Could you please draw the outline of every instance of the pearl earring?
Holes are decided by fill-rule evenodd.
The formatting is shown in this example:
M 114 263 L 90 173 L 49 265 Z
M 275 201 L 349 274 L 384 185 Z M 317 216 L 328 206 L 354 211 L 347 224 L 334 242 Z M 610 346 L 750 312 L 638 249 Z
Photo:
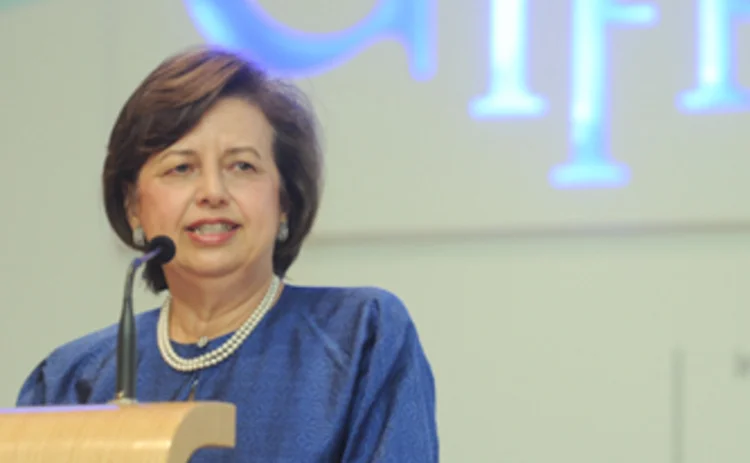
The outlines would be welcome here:
M 289 236 L 289 231 L 288 222 L 286 221 L 282 221 L 284 222 L 281 222 L 277 237 L 277 240 L 281 242 L 285 241 Z
M 141 226 L 137 227 L 133 230 L 133 242 L 136 246 L 141 247 L 145 246 L 146 242 L 144 229 Z

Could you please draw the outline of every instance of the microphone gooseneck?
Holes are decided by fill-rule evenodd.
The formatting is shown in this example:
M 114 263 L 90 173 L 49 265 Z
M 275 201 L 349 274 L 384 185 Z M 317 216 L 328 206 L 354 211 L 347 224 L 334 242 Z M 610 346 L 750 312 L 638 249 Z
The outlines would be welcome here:
M 152 260 L 159 265 L 163 265 L 167 263 L 174 257 L 176 250 L 174 242 L 166 236 L 158 236 L 149 242 L 145 254 L 134 259 L 129 266 L 126 277 L 121 314 L 118 330 L 117 351 L 116 401 L 125 402 L 135 402 L 135 392 L 136 370 L 137 361 L 136 354 L 136 331 L 132 299 L 134 278 L 137 270 L 144 264 Z

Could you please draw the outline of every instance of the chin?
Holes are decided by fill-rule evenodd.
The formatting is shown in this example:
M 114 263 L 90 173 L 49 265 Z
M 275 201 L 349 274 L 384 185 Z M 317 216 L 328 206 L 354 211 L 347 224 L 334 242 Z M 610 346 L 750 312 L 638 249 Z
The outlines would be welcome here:
M 198 276 L 210 278 L 213 277 L 218 277 L 230 274 L 241 269 L 246 262 L 238 260 L 236 253 L 232 258 L 219 258 L 219 256 L 212 258 L 193 259 L 186 267 L 191 273 Z

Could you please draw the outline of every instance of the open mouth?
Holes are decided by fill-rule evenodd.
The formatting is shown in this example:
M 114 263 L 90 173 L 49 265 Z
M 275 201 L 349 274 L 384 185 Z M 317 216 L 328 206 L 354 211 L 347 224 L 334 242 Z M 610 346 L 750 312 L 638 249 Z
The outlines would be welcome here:
M 208 223 L 192 226 L 187 227 L 187 230 L 191 232 L 199 235 L 216 234 L 227 233 L 239 228 L 239 224 L 227 223 L 224 222 L 220 223 Z

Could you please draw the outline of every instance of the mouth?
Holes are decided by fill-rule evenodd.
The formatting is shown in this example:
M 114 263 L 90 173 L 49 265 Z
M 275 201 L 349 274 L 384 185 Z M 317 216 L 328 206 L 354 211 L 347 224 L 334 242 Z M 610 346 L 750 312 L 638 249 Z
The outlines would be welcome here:
M 222 220 L 220 221 L 204 221 L 196 222 L 186 227 L 186 230 L 197 235 L 206 235 L 227 233 L 237 229 L 241 225 L 230 221 Z

